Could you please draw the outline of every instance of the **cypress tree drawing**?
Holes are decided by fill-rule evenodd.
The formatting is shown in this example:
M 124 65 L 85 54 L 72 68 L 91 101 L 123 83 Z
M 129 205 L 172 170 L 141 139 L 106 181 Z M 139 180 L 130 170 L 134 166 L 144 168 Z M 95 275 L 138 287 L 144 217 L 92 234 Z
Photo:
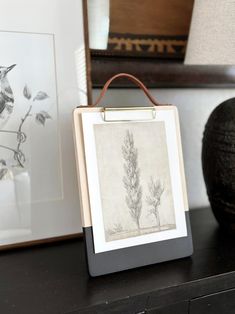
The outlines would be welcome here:
M 160 181 L 161 180 L 158 180 L 154 181 L 152 176 L 148 185 L 149 190 L 149 194 L 146 198 L 146 201 L 149 206 L 150 206 L 149 213 L 149 214 L 153 214 L 156 220 L 156 224 L 159 228 L 161 224 L 160 220 L 159 209 L 159 208 L 161 201 L 161 197 L 164 191 L 164 188 Z
M 122 151 L 123 157 L 125 161 L 123 165 L 125 173 L 123 180 L 124 186 L 126 190 L 126 203 L 129 209 L 130 214 L 132 219 L 133 219 L 137 226 L 138 230 L 140 229 L 140 219 L 142 207 L 142 188 L 140 185 L 140 171 L 138 165 L 138 151 L 136 147 L 135 147 L 133 135 L 128 129 L 126 135 L 124 139 L 124 143 L 122 147 Z

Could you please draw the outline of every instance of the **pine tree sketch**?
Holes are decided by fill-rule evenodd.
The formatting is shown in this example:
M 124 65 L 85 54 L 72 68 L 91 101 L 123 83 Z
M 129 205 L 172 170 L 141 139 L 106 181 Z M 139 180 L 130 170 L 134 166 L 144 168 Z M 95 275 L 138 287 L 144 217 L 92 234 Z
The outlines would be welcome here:
M 126 190 L 126 198 L 125 198 L 127 206 L 128 206 L 131 217 L 137 226 L 138 230 L 140 230 L 140 219 L 142 207 L 142 188 L 140 184 L 140 171 L 138 165 L 138 151 L 136 147 L 134 142 L 133 133 L 127 130 L 126 135 L 124 139 L 124 143 L 122 146 L 122 154 L 125 161 L 123 165 L 124 169 L 125 175 L 123 179 L 124 186 Z
M 160 229 L 161 224 L 159 212 L 159 207 L 161 203 L 161 198 L 164 191 L 164 188 L 160 180 L 155 180 L 155 182 L 152 176 L 150 179 L 149 185 L 148 183 L 149 194 L 146 198 L 146 201 L 149 206 L 150 206 L 149 210 L 149 214 L 154 215 L 154 216 L 156 220 L 156 224 Z

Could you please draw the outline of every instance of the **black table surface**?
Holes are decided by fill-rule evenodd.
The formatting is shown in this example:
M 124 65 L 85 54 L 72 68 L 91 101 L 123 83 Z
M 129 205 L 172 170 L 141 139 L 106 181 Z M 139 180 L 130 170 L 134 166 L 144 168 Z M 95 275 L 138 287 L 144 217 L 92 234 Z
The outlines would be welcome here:
M 235 239 L 223 233 L 219 228 L 209 208 L 192 210 L 190 214 L 194 246 L 194 253 L 192 257 L 182 259 L 140 268 L 95 278 L 89 277 L 86 266 L 86 260 L 83 239 L 72 240 L 55 244 L 0 252 L 0 314 L 15 313 L 33 314 L 42 313 L 111 313 L 111 308 L 117 309 L 115 313 L 136 313 L 147 308 L 153 308 L 157 306 L 164 306 L 170 303 L 178 302 L 233 288 L 235 287 Z

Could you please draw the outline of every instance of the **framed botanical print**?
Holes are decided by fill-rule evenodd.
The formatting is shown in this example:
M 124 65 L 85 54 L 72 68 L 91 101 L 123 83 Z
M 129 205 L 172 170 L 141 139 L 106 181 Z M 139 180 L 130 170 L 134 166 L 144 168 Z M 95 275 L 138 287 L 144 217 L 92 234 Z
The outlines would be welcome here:
M 158 106 L 160 107 L 116 108 L 79 108 L 74 111 L 74 121 L 78 172 L 83 223 L 83 228 L 86 239 L 89 271 L 94 276 L 190 255 L 192 251 L 192 245 L 187 202 L 177 110 L 174 106 Z
M 31 243 L 64 237 L 77 236 L 81 231 L 81 225 L 79 211 L 79 203 L 76 186 L 74 151 L 72 137 L 72 109 L 79 104 L 86 104 L 87 98 L 85 55 L 85 47 L 83 29 L 83 16 L 82 1 L 72 0 L 68 1 L 62 0 L 13 0 L 7 1 L 1 0 L 0 23 L 0 180 L 0 249 L 21 243 Z

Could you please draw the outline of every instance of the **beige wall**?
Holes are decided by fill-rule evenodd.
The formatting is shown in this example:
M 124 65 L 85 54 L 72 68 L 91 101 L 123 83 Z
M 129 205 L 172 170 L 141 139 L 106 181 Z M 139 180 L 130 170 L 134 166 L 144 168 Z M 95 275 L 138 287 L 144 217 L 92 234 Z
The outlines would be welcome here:
M 201 142 L 205 123 L 211 112 L 217 105 L 226 99 L 233 97 L 235 97 L 235 89 L 155 89 L 150 92 L 157 98 L 159 102 L 176 104 L 179 110 L 184 158 L 189 202 L 190 208 L 195 208 L 209 205 L 205 189 L 201 166 Z M 121 105 L 143 105 L 148 104 L 148 100 L 144 96 L 139 90 L 125 89 L 113 89 L 108 92 L 104 101 L 104 104 L 112 104 L 116 106 Z M 94 90 L 93 94 L 94 99 L 97 97 L 99 90 Z

